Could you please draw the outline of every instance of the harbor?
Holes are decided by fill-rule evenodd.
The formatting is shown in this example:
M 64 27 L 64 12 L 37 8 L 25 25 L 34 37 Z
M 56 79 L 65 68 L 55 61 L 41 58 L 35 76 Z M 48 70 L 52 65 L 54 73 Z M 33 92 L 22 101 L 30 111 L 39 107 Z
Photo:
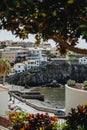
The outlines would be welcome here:
M 13 92 L 12 90 L 8 91 L 11 93 L 12 97 L 15 97 L 13 98 L 17 99 L 26 104 L 39 111 L 44 112 L 53 113 L 54 114 L 58 109 L 58 107 L 53 106 L 55 107 L 51 106 L 51 103 L 50 102 L 46 102 L 45 103 L 45 99 L 43 98 L 44 100 L 40 99 L 39 101 L 37 98 L 39 95 L 42 99 L 42 95 L 44 97 L 45 96 L 38 91 L 36 91 L 36 88 L 34 92 L 34 88 L 30 90 L 28 89 L 29 90 L 24 89 L 20 90 L 16 90 L 16 87 Z M 23 95 L 26 95 L 27 93 L 27 99 L 26 96 Z M 33 100 L 31 96 L 34 95 L 33 96 Z M 28 96 L 29 94 L 30 96 Z
M 44 103 L 46 102 L 35 99 L 28 99 L 21 97 L 18 95 L 13 92 L 15 92 L 19 91 L 20 93 L 24 93 L 29 91 L 30 93 L 32 89 L 33 91 L 34 89 L 35 88 L 30 89 L 26 89 L 22 87 L 22 88 L 21 90 L 21 86 L 17 86 L 13 85 L 15 86 L 7 84 L 6 83 L 6 87 L 8 91 L 8 111 L 5 113 L 7 113 L 6 116 L 9 120 L 8 113 L 11 112 L 26 112 L 30 114 L 38 114 L 36 113 L 43 114 L 48 114 L 50 116 L 54 116 L 58 117 L 58 124 L 60 124 L 64 122 L 65 122 L 64 116 L 63 118 L 56 115 L 55 114 L 55 113 L 57 109 L 58 108 L 52 107 L 51 106 L 50 108 L 49 103 Z M 9 121 L 5 120 L 5 117 L 1 116 L 3 118 L 0 122 L 1 122 L 0 125 L 5 127 L 6 129 L 6 125 L 7 124 L 9 123 L 8 122 Z M 4 122 L 7 122 L 7 123 L 5 123 L 4 126 L 3 124 Z M 5 129 L 0 128 L 3 130 Z M 11 91 L 11 95 L 10 93 Z M 38 94 L 40 94 L 39 92 Z M 8 129 L 10 129 L 9 127 Z

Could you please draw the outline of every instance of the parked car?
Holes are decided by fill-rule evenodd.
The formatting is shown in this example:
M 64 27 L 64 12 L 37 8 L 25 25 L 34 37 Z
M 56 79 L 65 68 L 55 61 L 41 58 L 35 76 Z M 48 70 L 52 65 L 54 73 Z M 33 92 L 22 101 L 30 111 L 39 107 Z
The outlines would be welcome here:
M 54 114 L 57 116 L 65 116 L 66 115 L 65 110 L 66 109 L 57 109 Z

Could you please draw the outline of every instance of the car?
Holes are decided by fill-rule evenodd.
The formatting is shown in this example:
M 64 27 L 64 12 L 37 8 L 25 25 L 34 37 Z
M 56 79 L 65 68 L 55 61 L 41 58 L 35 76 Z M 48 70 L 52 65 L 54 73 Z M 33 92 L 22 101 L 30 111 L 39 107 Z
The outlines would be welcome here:
M 57 109 L 54 114 L 57 116 L 65 116 L 66 115 L 65 110 L 66 109 Z

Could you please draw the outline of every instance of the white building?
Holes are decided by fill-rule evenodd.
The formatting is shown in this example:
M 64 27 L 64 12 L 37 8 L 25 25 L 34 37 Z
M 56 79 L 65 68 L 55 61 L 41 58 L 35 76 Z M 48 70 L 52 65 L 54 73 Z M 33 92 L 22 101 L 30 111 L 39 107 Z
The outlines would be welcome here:
M 0 84 L 0 116 L 6 116 L 8 111 L 8 88 L 7 88 Z
M 6 51 L 11 51 L 22 50 L 24 48 L 20 46 L 9 46 L 3 49 Z
M 13 47 L 15 46 L 11 47 L 6 47 L 2 52 L 2 58 L 7 59 L 9 62 L 14 63 L 16 59 L 16 58 L 21 57 L 19 58 L 26 57 L 27 57 L 28 53 L 28 50 L 21 47 L 22 46 L 15 47 L 17 46 Z
M 38 59 L 34 60 L 28 60 L 21 63 L 16 63 L 12 69 L 12 72 L 20 73 L 25 71 L 26 70 L 32 69 L 36 67 L 39 67 L 41 65 L 42 61 Z
M 20 73 L 25 71 L 27 67 L 25 63 L 19 63 L 15 64 L 13 68 L 13 72 Z
M 27 65 L 27 70 L 30 69 L 37 67 L 39 67 L 41 65 L 42 61 L 38 59 L 34 60 L 29 60 L 25 61 L 26 67 Z
M 87 57 L 83 57 L 79 58 L 79 63 L 82 64 L 87 64 Z
M 30 59 L 33 60 L 39 59 L 42 60 L 43 59 L 42 54 L 42 49 L 37 47 L 38 48 L 31 47 L 33 48 L 28 48 L 29 50 L 30 55 Z

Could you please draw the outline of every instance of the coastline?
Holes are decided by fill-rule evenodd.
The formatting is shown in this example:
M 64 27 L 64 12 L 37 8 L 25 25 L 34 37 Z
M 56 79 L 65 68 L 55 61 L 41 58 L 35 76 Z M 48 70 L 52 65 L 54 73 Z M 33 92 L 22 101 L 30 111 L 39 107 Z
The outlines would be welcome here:
M 22 86 L 10 85 L 9 84 L 6 86 L 9 86 L 9 91 L 12 90 L 12 91 L 16 91 L 17 89 L 17 91 L 26 92 L 34 92 L 32 91 L 36 92 L 40 92 L 43 96 L 44 94 L 44 101 L 37 100 L 33 99 L 29 99 L 31 103 L 34 103 L 32 104 L 36 103 L 38 105 L 39 103 L 39 105 L 48 107 L 52 108 L 56 108 L 61 109 L 65 108 L 65 101 L 64 97 L 65 99 L 64 91 L 65 91 L 63 86 L 63 88 L 59 88 L 47 87 L 43 87 L 39 86 L 38 88 L 38 86 L 30 88 L 27 88 L 29 89 L 22 87 L 24 86 L 20 87 Z M 54 94 L 54 95 L 51 94 L 55 93 Z M 64 96 L 61 96 L 62 95 Z
M 63 105 L 64 103 L 65 102 L 60 100 L 62 99 L 61 95 L 59 95 L 63 88 L 58 88 L 47 87 L 43 87 L 39 86 L 38 88 L 38 86 L 30 88 L 28 88 L 28 89 L 22 86 L 23 87 L 11 84 L 10 86 L 10 84 L 6 84 L 6 85 L 9 89 L 9 91 L 12 90 L 12 91 L 16 91 L 17 89 L 17 91 L 26 92 L 31 92 L 36 91 L 34 92 L 39 92 L 45 96 L 45 100 L 43 101 L 33 99 L 29 99 L 30 103 L 34 104 L 38 106 L 47 107 L 57 109 L 62 109 L 66 107 Z M 47 100 L 48 96 L 46 99 L 46 97 L 43 92 L 45 91 L 47 91 L 51 89 L 52 88 L 52 93 L 49 94 L 48 92 L 47 96 L 50 95 L 55 91 L 56 93 L 57 90 L 60 91 L 59 94 L 56 94 L 60 96 L 56 98 L 58 99 L 55 99 L 58 101 L 54 103 L 58 104 L 56 103 L 60 104 L 58 105 L 53 104 L 52 100 L 50 98 L 48 99 Z M 60 98 L 60 99 L 57 98 L 61 97 Z M 62 104 L 62 108 L 61 106 Z M 43 88 L 43 91 L 42 90 Z
M 40 103 L 43 104 L 50 107 L 61 109 L 65 108 L 65 88 L 64 87 L 60 88 L 56 87 L 37 87 L 33 89 L 33 91 L 37 91 L 41 92 L 44 96 L 44 102 Z
M 28 112 L 33 114 L 40 113 L 47 113 L 51 116 L 55 116 L 54 115 L 56 109 L 48 106 L 48 104 L 44 104 L 46 103 L 41 101 L 36 100 L 32 100 L 28 99 L 29 100 L 23 99 L 22 99 L 19 97 L 17 97 L 12 94 L 11 102 L 9 99 L 11 98 L 8 96 L 8 105 L 11 105 L 11 107 L 15 107 L 16 108 L 12 110 L 8 109 L 9 113 L 11 110 L 11 112 L 22 111 Z M 14 86 L 10 85 L 6 88 L 9 88 L 9 92 L 12 88 L 13 91 L 13 87 L 14 87 L 14 89 L 14 90 L 18 89 L 18 86 L 15 86 L 15 88 Z M 8 127 L 7 129 L 2 126 L 0 126 L 0 129 L 3 130 L 8 130 Z M 37 87 L 33 87 L 33 88 L 28 89 L 28 91 L 31 91 L 35 89 Z M 59 119 L 59 122 L 64 121 L 64 120 Z M 20 90 L 22 91 L 26 90 L 27 91 L 25 88 L 24 90 Z M 13 101 L 14 99 L 14 103 Z M 32 107 L 33 106 L 35 107 Z

